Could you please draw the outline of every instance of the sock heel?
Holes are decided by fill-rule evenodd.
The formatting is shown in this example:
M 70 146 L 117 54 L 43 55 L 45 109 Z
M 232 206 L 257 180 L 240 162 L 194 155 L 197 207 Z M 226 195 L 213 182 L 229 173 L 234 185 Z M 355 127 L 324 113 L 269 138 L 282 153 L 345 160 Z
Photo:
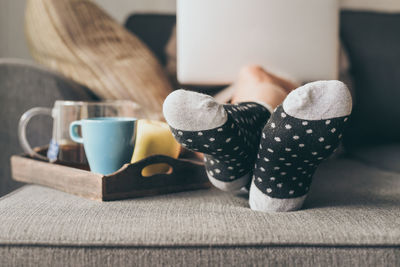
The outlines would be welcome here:
M 302 206 L 305 200 L 307 195 L 299 196 L 301 197 L 281 199 L 277 198 L 273 198 L 265 194 L 255 185 L 253 180 L 251 184 L 249 198 L 249 204 L 251 209 L 256 211 L 267 212 L 285 212 L 299 210 Z
M 230 182 L 227 182 L 219 180 L 211 176 L 212 175 L 207 174 L 210 181 L 215 187 L 223 191 L 237 191 L 244 187 L 246 187 L 248 185 L 251 175 L 250 173 L 247 174 Z

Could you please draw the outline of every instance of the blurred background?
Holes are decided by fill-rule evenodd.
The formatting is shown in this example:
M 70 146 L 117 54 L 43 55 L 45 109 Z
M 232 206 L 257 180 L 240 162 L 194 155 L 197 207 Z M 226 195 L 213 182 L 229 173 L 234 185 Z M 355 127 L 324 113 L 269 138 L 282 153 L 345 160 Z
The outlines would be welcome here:
M 138 39 L 129 39 L 129 44 L 120 45 L 104 38 L 104 47 L 93 41 L 92 49 L 85 50 L 88 54 L 83 62 L 90 62 L 82 65 L 80 59 L 71 58 L 63 43 L 49 33 L 49 20 L 36 10 L 41 1 L 31 0 L 31 13 L 37 16 L 29 21 L 27 32 L 32 42 L 30 53 L 24 29 L 25 9 L 28 0 L 0 0 L 0 58 L 24 59 L 33 62 L 32 51 L 36 52 L 34 68 L 44 66 L 71 79 L 95 93 L 101 99 L 130 99 L 126 92 L 134 91 L 131 96 L 140 96 L 141 91 L 134 89 L 143 87 L 149 90 L 149 84 L 153 85 L 152 94 L 156 96 L 150 100 L 160 107 L 165 96 L 171 91 L 177 88 L 204 90 L 213 95 L 224 87 L 201 88 L 196 85 L 186 83 L 182 84 L 176 79 L 177 60 L 175 27 L 177 4 L 175 0 L 92 0 L 121 25 L 112 22 L 112 30 L 108 32 L 97 28 L 84 32 L 84 26 L 91 24 L 83 19 L 93 21 L 101 12 L 87 14 L 85 10 L 80 14 L 66 14 L 62 8 L 59 17 L 67 15 L 82 19 L 81 24 L 74 26 L 74 20 L 67 17 L 64 24 L 57 27 L 74 27 L 74 36 L 68 45 L 75 45 L 74 49 L 80 51 L 82 43 L 71 41 L 88 37 L 88 33 L 93 33 L 89 40 L 95 40 L 103 34 L 113 36 L 116 29 L 120 30 L 120 34 L 125 35 L 125 27 Z M 340 34 L 341 46 L 346 53 L 342 53 L 339 78 L 353 89 L 354 108 L 350 126 L 345 139 L 346 146 L 400 142 L 400 107 L 397 103 L 400 99 L 400 0 L 338 0 L 340 11 Z M 9 70 L 16 62 L 7 62 L 2 65 L 8 71 L 3 71 L 4 96 L 0 99 L 9 105 L 15 101 L 6 99 L 12 97 L 9 92 L 15 93 L 15 97 L 25 99 L 25 87 L 18 84 L 25 77 L 27 85 L 32 83 L 24 72 L 21 76 L 15 69 Z M 115 50 L 131 60 L 125 60 L 123 64 L 131 63 L 120 70 L 110 54 Z M 107 90 L 115 92 L 118 87 L 123 88 L 121 95 L 107 95 Z M 111 49 L 104 53 L 100 50 L 110 43 L 119 49 Z M 222 15 L 230 10 L 228 6 L 217 10 Z M 91 70 L 97 65 L 92 62 L 101 62 L 103 69 Z M 139 62 L 146 62 L 152 66 L 145 70 Z M 213 5 L 209 4 L 202 13 L 212 10 Z M 125 80 L 116 87 L 114 80 Z M 106 86 L 102 84 L 104 80 L 111 81 Z M 11 75 L 16 81 L 7 82 Z M 28 107 L 39 104 L 27 103 Z M 64 29 L 66 33 L 70 33 L 71 29 Z M 77 35 L 82 29 L 85 34 Z M 117 63 L 120 55 L 115 55 Z M 18 112 L 23 111 L 20 104 Z M 29 70 L 33 66 L 24 66 Z M 17 85 L 8 89 L 15 82 Z M 47 2 L 61 3 L 53 0 Z M 300 62 L 301 67 L 307 65 Z M 91 73 L 99 74 L 92 77 Z M 134 61 L 139 58 L 138 63 Z
M 18 186 L 9 179 L 9 156 L 22 152 L 16 134 L 19 119 L 24 112 L 33 107 L 51 107 L 56 99 L 77 100 L 127 99 L 141 104 L 147 112 L 146 118 L 162 118 L 162 103 L 166 96 L 175 89 L 182 88 L 204 92 L 214 96 L 229 90 L 228 83 L 217 86 L 180 82 L 177 78 L 177 40 L 175 31 L 177 4 L 176 0 L 80 0 L 0 0 L 0 120 L 3 126 L 0 130 L 0 149 L 7 152 L 0 155 L 0 171 L 0 196 Z M 400 0 L 337 0 L 341 9 L 338 17 L 340 21 L 339 34 L 342 51 L 340 59 L 339 78 L 352 89 L 354 103 L 349 125 L 343 144 L 346 151 L 368 162 L 377 161 L 385 166 L 390 164 L 399 170 L 400 152 L 400 54 Z M 215 3 L 225 3 L 221 0 L 182 0 L 179 4 L 179 15 L 183 14 L 180 3 L 202 4 L 204 8 L 202 12 L 195 10 L 200 27 L 204 29 L 202 23 L 212 11 L 217 12 L 216 21 L 231 10 L 229 4 L 223 4 L 219 9 Z M 31 129 L 31 138 L 34 145 L 48 144 L 51 132 L 49 119 Z M 315 9 L 305 8 L 314 12 L 303 15 L 308 19 L 315 19 L 322 14 Z M 309 61 L 290 59 L 289 63 L 297 62 L 300 67 L 310 65 Z M 335 13 L 337 9 L 336 0 L 322 1 L 317 4 L 328 10 L 327 2 L 335 3 Z M 244 0 L 230 0 L 234 2 L 249 5 L 253 2 Z M 367 154 L 365 149 L 378 145 L 387 146 L 378 150 L 372 147 Z M 78 2 L 85 2 L 79 9 L 70 7 Z M 189 30 L 189 39 L 193 39 L 198 32 Z M 205 58 L 212 64 L 216 60 L 206 54 Z M 286 20 L 287 10 L 283 8 L 282 17 Z M 219 38 L 214 38 L 212 44 L 219 42 L 224 45 Z M 43 5 L 45 1 L 52 9 L 46 10 Z M 205 72 L 218 73 L 209 71 L 208 67 L 201 67 Z M 312 46 L 318 46 L 321 42 L 312 42 Z M 197 66 L 190 58 L 188 62 L 193 66 Z M 234 17 L 235 22 L 241 23 L 247 20 L 238 20 Z M 202 45 L 207 37 L 196 43 Z M 296 9 L 293 14 L 304 14 Z M 237 16 L 242 15 L 243 10 L 239 9 Z M 29 12 L 24 16 L 27 3 Z M 315 56 L 315 51 L 311 51 L 310 58 Z M 288 10 L 292 3 L 287 0 Z M 281 0 L 270 1 L 281 4 Z M 109 19 L 108 13 L 117 23 Z M 1 182 L 1 176 L 8 178 Z M 192 16 L 188 16 L 190 20 L 195 21 Z M 105 11 L 99 10 L 97 4 Z M 242 49 L 237 52 L 250 50 Z M 189 55 L 196 54 L 189 51 Z M 28 47 L 27 36 L 30 42 Z M 214 28 L 214 24 L 208 26 Z
M 25 0 L 0 0 L 0 57 L 11 57 L 16 58 L 31 59 L 26 43 L 24 33 L 24 13 L 26 2 Z M 127 19 L 130 14 L 137 13 L 175 14 L 176 8 L 176 0 L 112 0 L 93 0 L 102 7 L 115 19 L 122 24 Z
M 25 40 L 23 22 L 24 24 L 24 12 L 26 0 L 0 0 L 0 57 L 14 57 L 18 58 L 31 59 Z M 111 1 L 107 0 L 93 0 L 102 7 L 121 24 L 127 19 L 130 14 L 141 13 L 175 14 L 176 10 L 176 0 L 115 0 Z M 345 10 L 373 11 L 394 12 L 400 11 L 400 1 L 396 0 L 340 0 L 341 8 Z

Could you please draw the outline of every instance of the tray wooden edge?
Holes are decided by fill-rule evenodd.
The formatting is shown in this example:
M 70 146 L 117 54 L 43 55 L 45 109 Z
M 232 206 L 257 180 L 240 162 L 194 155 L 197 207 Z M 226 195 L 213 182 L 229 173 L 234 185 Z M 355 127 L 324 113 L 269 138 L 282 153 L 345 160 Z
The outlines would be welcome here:
M 95 200 L 102 200 L 102 181 L 103 175 L 75 168 L 46 162 L 37 160 L 20 155 L 13 155 L 11 158 L 11 175 L 14 180 L 21 182 L 33 184 L 37 184 L 75 195 Z M 57 176 L 57 180 L 53 178 Z
M 210 188 L 211 184 L 208 179 L 203 163 L 195 160 L 187 159 L 177 159 L 162 155 L 154 155 L 132 164 L 126 164 L 117 172 L 107 176 L 103 177 L 103 200 L 108 200 L 148 196 L 193 190 Z M 147 177 L 143 177 L 141 171 L 146 167 L 152 164 L 157 164 L 159 163 L 169 164 L 172 168 L 172 172 L 164 174 L 157 174 Z
M 75 195 L 97 201 L 106 201 L 149 196 L 193 190 L 210 188 L 211 184 L 208 180 L 202 163 L 198 161 L 189 159 L 175 159 L 164 156 L 156 155 L 145 159 L 133 164 L 125 164 L 121 169 L 114 173 L 106 176 L 88 171 L 58 164 L 54 164 L 28 157 L 25 155 L 14 155 L 10 158 L 12 178 L 16 181 L 33 184 L 37 184 Z M 162 162 L 167 161 L 176 167 L 180 167 L 176 169 L 186 172 L 178 175 L 164 174 L 159 174 L 149 177 L 141 177 L 132 179 L 139 169 L 147 165 L 156 159 Z M 171 184 L 165 185 L 160 185 L 138 189 L 131 188 L 127 191 L 121 190 L 117 192 L 108 190 L 110 183 L 119 184 L 122 180 L 131 181 L 142 179 L 150 184 L 161 179 L 168 179 Z M 194 179 L 182 179 L 183 175 L 188 175 L 188 169 L 194 175 Z M 57 180 L 53 179 L 57 176 Z

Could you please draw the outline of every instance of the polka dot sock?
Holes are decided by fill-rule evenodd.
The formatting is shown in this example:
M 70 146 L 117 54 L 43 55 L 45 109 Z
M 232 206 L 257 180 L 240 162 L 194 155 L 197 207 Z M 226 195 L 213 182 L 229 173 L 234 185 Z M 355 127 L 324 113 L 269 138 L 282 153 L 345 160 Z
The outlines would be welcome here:
M 283 104 L 276 109 L 263 130 L 251 185 L 249 199 L 250 206 L 253 210 L 264 211 L 288 211 L 300 209 L 310 188 L 313 175 L 319 164 L 334 152 L 340 141 L 344 127 L 351 112 L 352 106 L 351 96 L 345 84 L 338 81 L 321 81 L 307 84 L 295 90 L 288 95 Z
M 210 96 L 189 91 L 181 90 L 177 90 L 170 94 L 165 101 L 163 107 L 164 115 L 176 140 L 183 146 L 191 150 L 201 152 L 205 154 L 204 161 L 206 170 L 211 183 L 216 187 L 225 191 L 233 191 L 249 185 L 252 170 L 254 165 L 256 153 L 260 138 L 261 132 L 271 113 L 266 107 L 260 104 L 252 102 L 229 105 L 222 105 L 218 103 Z

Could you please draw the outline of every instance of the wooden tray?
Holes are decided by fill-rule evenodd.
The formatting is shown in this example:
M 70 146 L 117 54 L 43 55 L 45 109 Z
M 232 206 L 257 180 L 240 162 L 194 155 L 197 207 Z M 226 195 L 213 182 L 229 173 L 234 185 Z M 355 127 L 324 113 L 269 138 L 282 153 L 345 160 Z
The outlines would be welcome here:
M 125 164 L 121 169 L 114 173 L 106 176 L 90 172 L 86 170 L 63 165 L 62 163 L 50 163 L 36 159 L 31 158 L 25 155 L 15 155 L 11 157 L 11 170 L 13 179 L 20 182 L 38 184 L 83 197 L 95 200 L 104 201 L 147 196 L 198 189 L 210 188 L 210 185 L 203 164 L 199 161 L 191 159 L 175 159 L 167 156 L 159 155 L 152 156 L 133 164 Z M 142 177 L 142 171 L 144 167 L 157 163 L 166 163 L 172 167 L 172 171 L 166 174 L 158 174 L 148 177 Z

